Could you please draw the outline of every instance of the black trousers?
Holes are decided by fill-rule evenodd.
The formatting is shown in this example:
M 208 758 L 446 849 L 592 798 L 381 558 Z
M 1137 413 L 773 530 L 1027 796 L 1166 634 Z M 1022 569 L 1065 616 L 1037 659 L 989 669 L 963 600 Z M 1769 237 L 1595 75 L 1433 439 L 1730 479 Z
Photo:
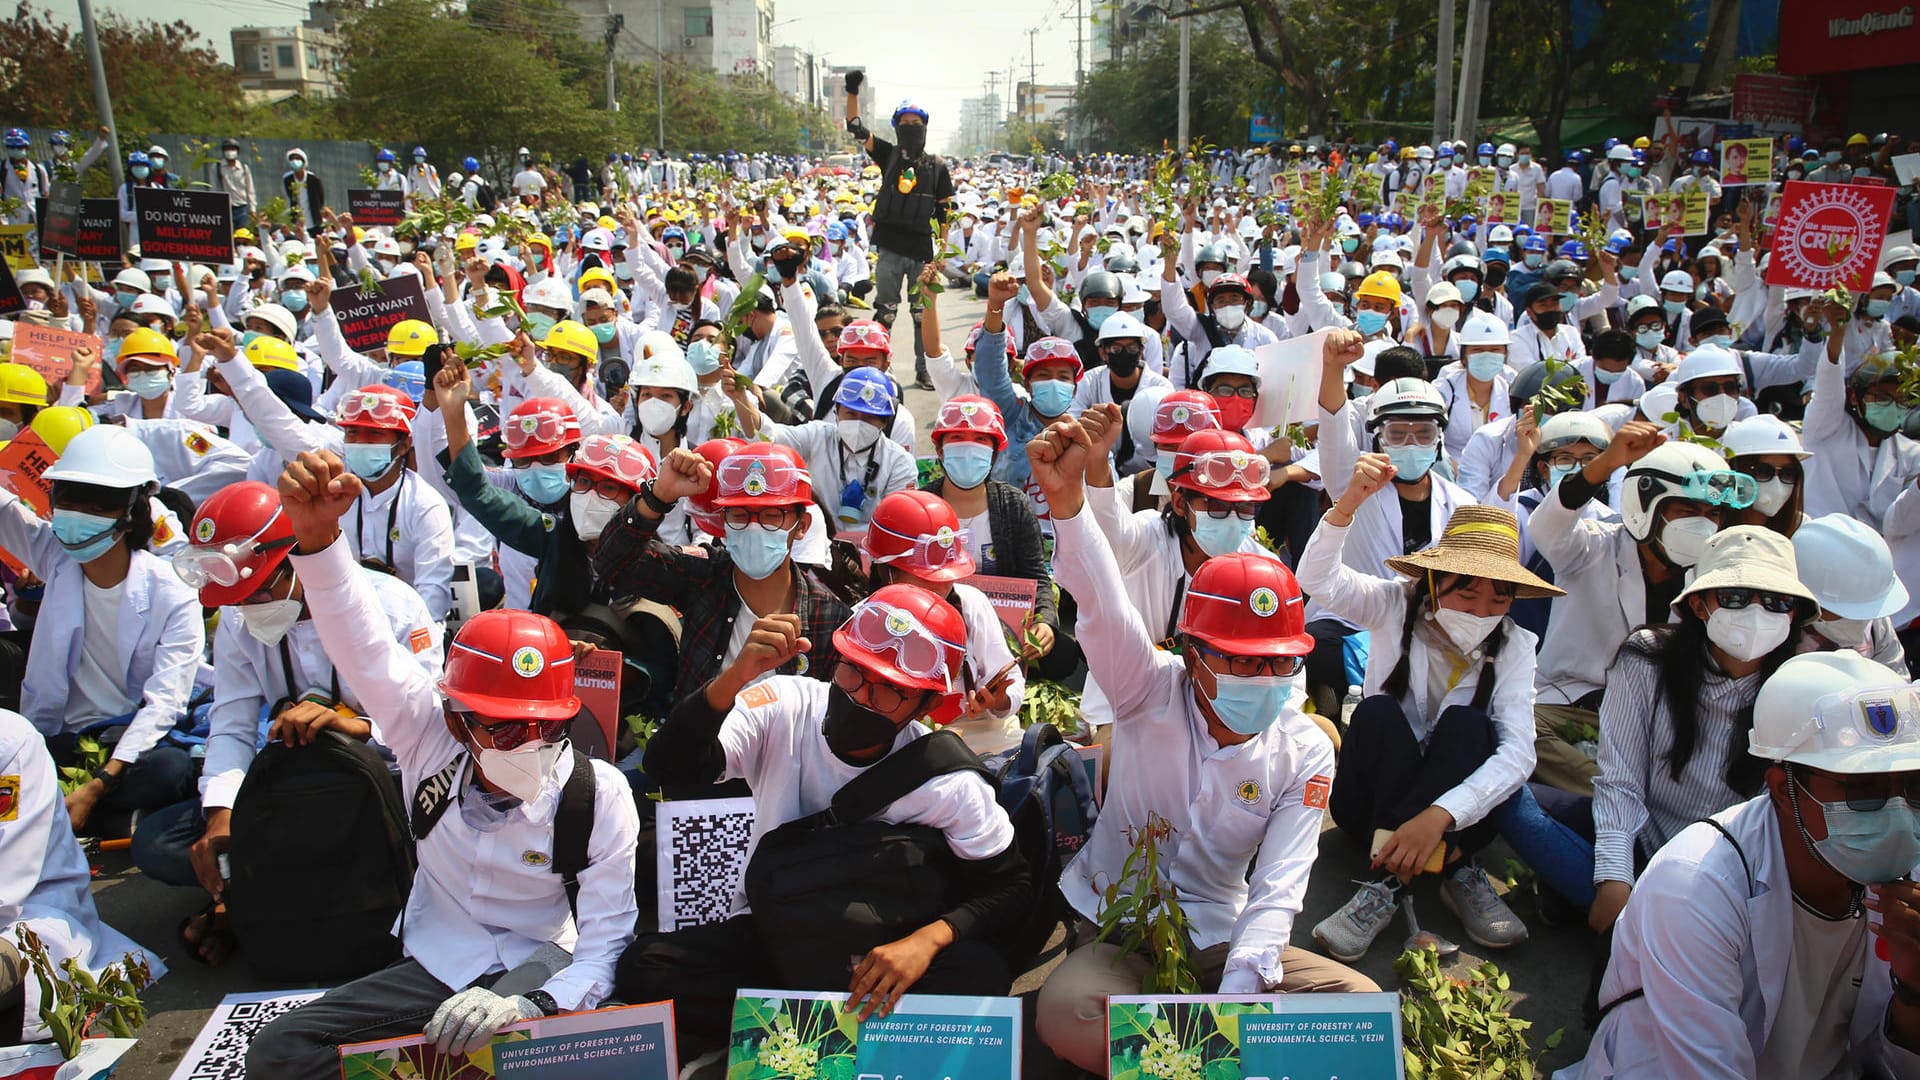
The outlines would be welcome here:
M 1491 756 L 1498 742 L 1488 713 L 1463 705 L 1450 706 L 1441 714 L 1424 748 L 1419 744 L 1398 701 L 1379 693 L 1357 704 L 1341 746 L 1339 763 L 1328 805 L 1336 824 L 1367 849 L 1376 830 L 1396 830 L 1466 778 Z M 1448 835 L 1469 856 L 1489 844 L 1497 832 L 1489 819 Z
M 1337 620 L 1323 618 L 1307 623 L 1305 628 L 1315 641 L 1306 661 L 1307 690 L 1319 713 L 1334 719 L 1337 724 L 1342 712 L 1341 705 L 1349 686 L 1344 655 L 1344 640 L 1356 632 Z
M 622 953 L 615 970 L 615 997 L 622 1002 L 641 1003 L 672 999 L 681 1059 L 686 1062 L 699 1054 L 725 1044 L 730 1033 L 735 995 L 742 988 L 843 991 L 849 987 L 784 987 L 756 931 L 751 913 L 720 922 L 663 933 L 641 935 Z M 922 978 L 909 989 L 910 993 L 982 996 L 1005 996 L 1012 982 L 1005 959 L 992 946 L 976 941 L 958 941 L 938 953 Z

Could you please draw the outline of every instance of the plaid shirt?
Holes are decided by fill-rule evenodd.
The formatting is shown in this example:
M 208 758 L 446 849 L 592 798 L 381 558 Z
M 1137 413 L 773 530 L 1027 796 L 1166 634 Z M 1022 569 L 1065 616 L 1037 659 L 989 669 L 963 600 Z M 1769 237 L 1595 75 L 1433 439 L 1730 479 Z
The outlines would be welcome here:
M 659 519 L 647 520 L 630 505 L 603 534 L 592 563 L 598 579 L 616 599 L 634 596 L 672 606 L 682 617 L 676 696 L 685 696 L 719 674 L 743 603 L 732 579 L 732 559 L 721 544 L 712 546 L 704 558 L 658 540 Z M 803 569 L 794 565 L 797 586 L 795 611 L 812 648 L 780 668 L 779 673 L 828 679 L 837 657 L 831 637 L 850 616 L 849 608 Z

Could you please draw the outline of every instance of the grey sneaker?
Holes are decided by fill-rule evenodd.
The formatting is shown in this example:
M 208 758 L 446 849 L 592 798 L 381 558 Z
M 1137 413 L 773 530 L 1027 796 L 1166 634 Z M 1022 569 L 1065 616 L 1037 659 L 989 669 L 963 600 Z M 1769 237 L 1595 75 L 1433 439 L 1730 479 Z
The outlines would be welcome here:
M 1467 861 L 1450 874 L 1441 886 L 1441 902 L 1460 919 L 1469 939 L 1486 948 L 1506 948 L 1526 940 L 1529 934 L 1524 924 L 1496 893 L 1483 870 L 1475 862 Z
M 1395 889 L 1384 882 L 1360 883 L 1361 887 L 1347 904 L 1315 926 L 1312 935 L 1327 955 L 1343 962 L 1355 962 L 1362 958 L 1379 935 L 1391 922 L 1396 910 Z

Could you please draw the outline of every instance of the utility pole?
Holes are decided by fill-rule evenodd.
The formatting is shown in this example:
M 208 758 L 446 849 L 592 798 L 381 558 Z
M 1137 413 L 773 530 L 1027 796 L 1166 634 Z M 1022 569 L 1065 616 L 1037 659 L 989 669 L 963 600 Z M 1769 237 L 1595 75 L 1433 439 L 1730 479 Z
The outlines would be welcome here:
M 100 49 L 96 24 L 91 9 L 91 0 L 77 0 L 87 56 L 92 78 L 96 107 L 102 123 L 108 130 L 109 147 L 108 152 L 110 167 L 116 189 L 124 188 L 123 157 L 120 151 L 112 106 Z
M 606 0 L 605 51 L 605 85 L 606 107 L 608 111 L 617 111 L 615 79 L 615 52 L 617 38 L 624 25 L 624 15 L 614 13 L 612 0 Z
M 1038 106 L 1037 79 L 1037 62 L 1035 56 L 1035 38 L 1038 32 L 1037 28 L 1029 30 L 1029 77 L 1028 118 L 1030 142 L 1037 141 Z
M 1180 14 L 1178 85 L 1177 150 L 1182 151 L 1189 145 L 1190 63 L 1191 31 L 1191 2 L 1187 11 Z
M 1468 0 L 1466 35 L 1460 75 L 1460 88 L 1456 104 L 1454 130 L 1456 138 L 1477 142 L 1478 114 L 1484 68 L 1489 17 L 1488 0 Z
M 1453 68 L 1455 45 L 1455 0 L 1438 0 L 1436 73 L 1431 143 L 1437 144 L 1448 137 L 1448 126 L 1452 111 Z
M 1083 139 L 1084 126 L 1082 119 L 1084 112 L 1084 35 L 1086 24 L 1084 9 L 1084 0 L 1076 0 L 1076 64 L 1074 124 L 1075 134 L 1073 145 L 1076 150 L 1084 150 Z
M 666 61 L 664 29 L 664 11 L 666 0 L 655 0 L 656 12 L 656 28 L 654 65 L 656 73 L 656 110 L 658 150 L 664 157 L 665 151 L 664 126 L 664 66 Z M 665 174 L 665 165 L 663 161 L 663 178 Z

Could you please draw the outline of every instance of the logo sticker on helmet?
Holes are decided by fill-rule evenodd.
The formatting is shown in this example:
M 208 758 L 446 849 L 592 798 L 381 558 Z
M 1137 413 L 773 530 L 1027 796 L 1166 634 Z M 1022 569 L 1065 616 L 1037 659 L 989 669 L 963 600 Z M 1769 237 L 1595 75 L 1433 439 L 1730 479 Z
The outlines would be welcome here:
M 903 637 L 913 631 L 913 625 L 906 615 L 897 611 L 891 611 L 886 614 L 885 628 L 890 635 L 896 637 Z
M 1861 706 L 1863 719 L 1866 727 L 1872 734 L 1883 740 L 1891 740 L 1896 734 L 1898 727 L 1898 715 L 1891 701 L 1862 701 Z
M 1277 595 L 1271 588 L 1261 587 L 1254 590 L 1248 597 L 1248 606 L 1257 615 L 1263 618 L 1270 617 L 1280 609 L 1280 601 Z
M 951 526 L 942 525 L 933 536 L 933 542 L 943 548 L 953 548 L 956 536 Z
M 511 659 L 513 670 L 523 678 L 531 678 L 540 674 L 546 666 L 545 658 L 537 648 L 530 646 L 523 646 L 514 652 Z
M 216 526 L 212 518 L 202 518 L 195 526 L 195 538 L 200 543 L 208 543 L 212 541 L 216 530 Z
M 1180 424 L 1184 424 L 1189 420 L 1190 412 L 1187 406 L 1181 405 L 1175 407 L 1171 412 L 1170 416 L 1173 423 Z

